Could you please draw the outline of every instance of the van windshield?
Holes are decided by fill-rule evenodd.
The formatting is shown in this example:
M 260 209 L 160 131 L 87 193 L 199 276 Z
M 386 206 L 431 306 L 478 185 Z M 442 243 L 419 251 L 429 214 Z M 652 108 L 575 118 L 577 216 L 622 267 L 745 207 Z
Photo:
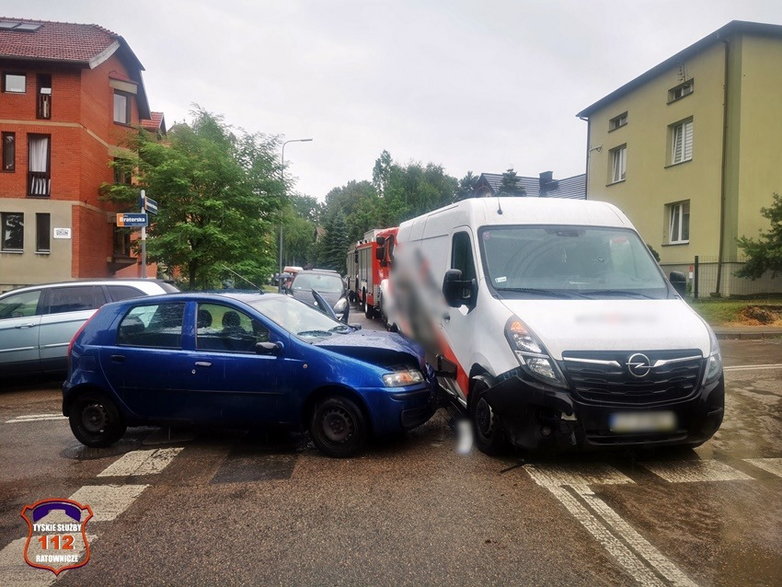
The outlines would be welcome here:
M 661 271 L 648 249 L 635 232 L 629 229 L 569 226 L 503 226 L 483 228 L 478 232 L 486 277 L 493 289 L 505 297 L 568 298 L 610 299 L 615 298 L 645 298 L 660 299 L 669 297 L 669 291 Z

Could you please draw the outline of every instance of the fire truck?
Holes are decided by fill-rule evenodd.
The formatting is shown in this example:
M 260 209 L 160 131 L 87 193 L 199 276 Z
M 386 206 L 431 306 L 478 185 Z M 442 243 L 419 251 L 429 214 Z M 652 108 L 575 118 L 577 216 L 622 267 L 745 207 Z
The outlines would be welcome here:
M 353 301 L 361 305 L 367 318 L 372 318 L 382 315 L 382 305 L 381 284 L 383 280 L 387 280 L 389 276 L 398 227 L 375 229 L 366 232 L 363 239 L 351 246 L 348 250 L 346 261 L 347 273 L 350 295 Z

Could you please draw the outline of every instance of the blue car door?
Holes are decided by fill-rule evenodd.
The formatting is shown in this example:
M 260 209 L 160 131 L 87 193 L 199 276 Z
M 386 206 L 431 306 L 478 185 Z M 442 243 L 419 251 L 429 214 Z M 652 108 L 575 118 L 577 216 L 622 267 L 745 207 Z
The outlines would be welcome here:
M 190 354 L 183 348 L 184 301 L 163 303 L 140 303 L 129 310 L 119 324 L 115 346 L 105 346 L 101 351 L 101 364 L 108 380 L 122 401 L 136 414 L 152 420 L 192 420 L 188 385 L 191 368 Z
M 286 422 L 290 398 L 280 391 L 280 383 L 290 378 L 294 361 L 289 358 L 288 334 L 236 305 L 211 302 L 199 302 L 195 316 L 195 347 L 191 352 L 191 369 L 188 387 L 193 390 L 193 399 L 204 420 L 231 422 Z

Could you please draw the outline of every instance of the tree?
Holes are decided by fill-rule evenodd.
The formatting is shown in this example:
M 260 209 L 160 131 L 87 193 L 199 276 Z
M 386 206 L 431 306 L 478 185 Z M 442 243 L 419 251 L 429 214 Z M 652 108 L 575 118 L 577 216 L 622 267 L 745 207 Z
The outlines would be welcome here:
M 470 198 L 475 197 L 475 191 L 480 177 L 473 175 L 472 171 L 468 171 L 466 175 L 460 180 L 455 196 L 456 201 L 459 201 Z
M 758 240 L 742 236 L 738 240 L 738 247 L 742 249 L 747 257 L 746 264 L 735 274 L 740 277 L 748 277 L 753 280 L 759 278 L 767 271 L 772 271 L 772 277 L 776 277 L 777 272 L 782 272 L 782 196 L 774 192 L 772 205 L 767 208 L 761 208 L 761 214 L 770 221 L 771 229 L 765 233 L 761 231 Z
M 517 196 L 522 196 L 526 195 L 525 188 L 521 185 L 520 180 L 513 168 L 509 168 L 505 173 L 503 173 L 498 195 Z
M 324 224 L 325 235 L 319 245 L 318 263 L 319 267 L 338 271 L 343 276 L 346 272 L 346 257 L 348 247 L 351 241 L 347 234 L 347 228 L 344 215 L 341 210 L 337 210 L 328 216 Z
M 148 258 L 185 274 L 190 289 L 211 287 L 227 275 L 222 267 L 227 266 L 258 284 L 275 268 L 275 226 L 279 219 L 285 192 L 276 155 L 279 141 L 276 137 L 239 132 L 238 136 L 220 117 L 196 107 L 192 122 L 176 125 L 169 131 L 165 145 L 143 131 L 136 135 L 129 146 L 136 154 L 135 164 L 136 186 L 108 185 L 103 187 L 104 197 L 134 208 L 141 187 L 159 203 L 159 212 L 148 231 Z
M 380 197 L 385 197 L 391 174 L 392 160 L 390 153 L 386 150 L 383 150 L 380 156 L 375 162 L 372 177 L 372 181 L 377 193 Z

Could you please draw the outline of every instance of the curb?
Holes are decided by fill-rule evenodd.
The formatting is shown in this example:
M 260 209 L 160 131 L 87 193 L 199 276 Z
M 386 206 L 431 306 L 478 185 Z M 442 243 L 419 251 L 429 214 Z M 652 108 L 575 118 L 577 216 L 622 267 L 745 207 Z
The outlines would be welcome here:
M 782 337 L 782 328 L 774 329 L 761 329 L 755 330 L 750 328 L 744 329 L 720 329 L 714 328 L 715 334 L 718 339 L 733 339 L 748 340 L 771 339 Z

